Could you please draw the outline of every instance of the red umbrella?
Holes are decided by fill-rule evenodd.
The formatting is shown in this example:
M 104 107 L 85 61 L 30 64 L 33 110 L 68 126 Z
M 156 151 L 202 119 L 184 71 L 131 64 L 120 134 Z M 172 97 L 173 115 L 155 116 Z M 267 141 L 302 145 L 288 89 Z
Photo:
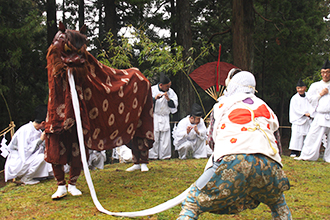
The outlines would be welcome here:
M 188 75 L 204 90 L 206 90 L 211 87 L 216 85 L 216 73 L 217 61 L 213 62 L 210 62 L 205 64 L 201 66 L 196 69 L 191 73 Z M 233 68 L 238 68 L 233 65 L 229 63 L 224 62 L 220 62 L 220 80 L 219 84 L 224 86 L 225 84 L 225 80 L 227 77 L 229 71 Z
M 191 73 L 189 75 L 195 82 L 213 98 L 217 99 L 217 95 L 215 93 L 214 86 L 216 86 L 217 74 L 216 67 L 217 69 L 217 61 L 213 62 L 210 62 L 205 64 L 201 66 L 196 69 Z M 219 85 L 221 85 L 225 86 L 225 80 L 227 77 L 229 71 L 233 68 L 237 68 L 237 67 L 229 63 L 224 62 L 220 62 L 220 73 L 218 78 L 219 80 Z

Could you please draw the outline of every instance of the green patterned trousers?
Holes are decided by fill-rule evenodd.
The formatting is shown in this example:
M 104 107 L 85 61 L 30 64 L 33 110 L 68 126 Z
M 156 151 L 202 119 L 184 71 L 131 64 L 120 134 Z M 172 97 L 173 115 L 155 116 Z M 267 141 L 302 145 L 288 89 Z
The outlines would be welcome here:
M 219 214 L 234 214 L 242 211 L 246 209 L 255 209 L 261 202 L 269 206 L 272 212 L 272 218 L 276 220 L 279 219 L 283 220 L 292 219 L 291 213 L 286 203 L 283 192 L 290 189 L 289 181 L 278 163 L 263 155 L 259 154 L 253 154 L 249 155 L 243 154 L 238 155 L 229 155 L 222 158 L 222 160 L 215 162 L 212 167 L 205 171 L 198 180 L 194 183 L 182 205 L 182 210 L 178 219 L 185 220 L 197 219 L 200 214 L 204 212 L 209 212 Z

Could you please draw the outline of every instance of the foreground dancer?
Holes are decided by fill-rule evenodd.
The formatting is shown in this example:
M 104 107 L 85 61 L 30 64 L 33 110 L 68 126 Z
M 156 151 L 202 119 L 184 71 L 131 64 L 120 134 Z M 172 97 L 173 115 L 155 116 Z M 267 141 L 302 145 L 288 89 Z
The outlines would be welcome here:
M 291 213 L 286 203 L 283 192 L 290 189 L 289 181 L 282 169 L 281 160 L 273 133 L 278 129 L 278 121 L 276 116 L 270 108 L 260 99 L 254 95 L 256 85 L 254 76 L 250 72 L 242 71 L 237 73 L 227 80 L 228 84 L 225 96 L 220 98 L 219 102 L 215 104 L 213 113 L 214 119 L 211 119 L 211 134 L 214 141 L 214 152 L 206 166 L 206 170 L 202 175 L 192 186 L 186 198 L 182 204 L 182 210 L 178 219 L 184 220 L 193 219 L 198 219 L 199 215 L 204 212 L 209 212 L 219 214 L 232 214 L 237 213 L 246 209 L 254 209 L 262 202 L 269 206 L 272 212 L 273 219 L 292 219 Z
M 68 192 L 74 196 L 78 196 L 83 193 L 75 187 L 82 168 L 81 154 L 85 154 L 88 159 L 88 149 L 100 151 L 111 149 L 126 144 L 132 148 L 134 164 L 148 164 L 148 153 L 153 143 L 153 114 L 151 90 L 150 83 L 137 68 L 120 70 L 107 67 L 96 60 L 91 54 L 86 51 L 86 36 L 79 31 L 67 30 L 61 22 L 59 30 L 49 48 L 47 56 L 48 81 L 49 87 L 48 114 L 45 127 L 46 141 L 45 160 L 52 164 L 54 175 L 57 181 L 58 187 L 57 191 L 52 195 L 52 199 L 58 199 L 66 196 L 67 192 L 65 176 L 63 165 L 70 164 Z M 72 103 L 71 90 L 78 95 L 84 142 L 85 152 L 80 152 L 78 141 L 76 121 Z M 71 89 L 68 80 L 69 73 L 74 76 L 75 88 Z

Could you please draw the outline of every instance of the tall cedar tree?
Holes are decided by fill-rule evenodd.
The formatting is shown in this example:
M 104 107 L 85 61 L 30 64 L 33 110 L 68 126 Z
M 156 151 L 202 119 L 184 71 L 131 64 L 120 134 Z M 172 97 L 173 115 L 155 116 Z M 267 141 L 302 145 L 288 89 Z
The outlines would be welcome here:
M 46 26 L 42 25 L 42 12 L 37 8 L 39 7 L 33 0 L 18 0 L 14 1 L 0 0 L 0 15 L 1 19 L 0 26 L 0 37 L 1 41 L 0 48 L 0 90 L 3 95 L 0 99 L 0 129 L 2 130 L 8 127 L 10 120 L 13 120 L 17 128 L 33 119 L 34 121 L 34 110 L 37 105 L 46 103 L 48 93 L 47 84 L 46 63 L 45 59 L 47 46 L 46 33 Z M 3 159 L 0 155 L 0 168 L 3 169 Z M 9 141 L 11 137 L 8 133 L 5 138 Z M 8 104 L 8 111 L 5 101 L 6 100 Z

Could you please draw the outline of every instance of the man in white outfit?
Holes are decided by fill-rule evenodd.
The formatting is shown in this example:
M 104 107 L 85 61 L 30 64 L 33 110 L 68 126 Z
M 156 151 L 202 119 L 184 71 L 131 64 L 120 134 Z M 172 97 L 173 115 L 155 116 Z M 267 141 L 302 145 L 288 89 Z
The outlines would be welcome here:
M 291 151 L 291 157 L 299 156 L 303 146 L 303 143 L 308 132 L 312 121 L 310 115 L 313 111 L 312 105 L 309 102 L 305 94 L 306 86 L 305 84 L 300 78 L 296 86 L 297 93 L 292 97 L 290 101 L 289 114 L 289 118 L 291 125 L 292 123 L 291 130 L 291 138 L 289 148 Z
M 106 160 L 106 152 L 105 150 L 101 151 L 98 151 L 89 149 L 89 156 L 88 163 L 89 169 L 94 170 L 97 168 L 99 169 L 103 169 L 104 168 L 104 164 Z
M 47 163 L 44 159 L 45 134 L 42 130 L 44 128 L 47 111 L 47 105 L 41 105 L 36 108 L 36 115 L 35 120 L 28 123 L 20 127 L 15 133 L 11 141 L 8 146 L 8 151 L 10 152 L 7 158 L 5 165 L 5 181 L 7 181 L 16 178 L 21 178 L 22 183 L 31 185 L 39 183 L 39 180 L 33 178 L 40 178 L 53 176 L 51 164 Z
M 129 163 L 133 162 L 133 159 L 132 150 L 125 145 L 121 145 L 121 146 L 114 148 L 112 154 L 112 158 L 117 159 L 118 159 L 120 163 Z
M 309 131 L 304 142 L 304 145 L 300 157 L 296 157 L 295 159 L 300 160 L 307 160 L 316 161 L 319 157 L 320 146 L 325 133 L 329 139 L 330 131 L 330 96 L 329 92 L 330 80 L 330 63 L 328 59 L 322 67 L 321 72 L 322 80 L 318 82 L 312 83 L 307 93 L 307 98 L 312 105 L 315 110 L 314 111 L 311 116 L 314 118 Z M 323 161 L 330 162 L 330 143 L 328 140 L 325 149 Z
M 191 114 L 182 119 L 178 124 L 173 131 L 173 139 L 174 139 L 173 143 L 175 147 L 179 154 L 179 159 L 186 159 L 191 157 L 198 159 L 203 158 L 207 158 L 206 137 L 207 130 L 202 118 L 203 112 L 202 107 L 196 103 L 193 103 L 191 110 Z
M 151 87 L 154 104 L 154 139 L 155 141 L 152 148 L 149 151 L 149 159 L 171 159 L 171 141 L 170 118 L 170 114 L 173 114 L 177 112 L 178 98 L 175 92 L 171 88 L 171 81 L 164 73 L 160 73 L 160 80 L 158 84 Z

